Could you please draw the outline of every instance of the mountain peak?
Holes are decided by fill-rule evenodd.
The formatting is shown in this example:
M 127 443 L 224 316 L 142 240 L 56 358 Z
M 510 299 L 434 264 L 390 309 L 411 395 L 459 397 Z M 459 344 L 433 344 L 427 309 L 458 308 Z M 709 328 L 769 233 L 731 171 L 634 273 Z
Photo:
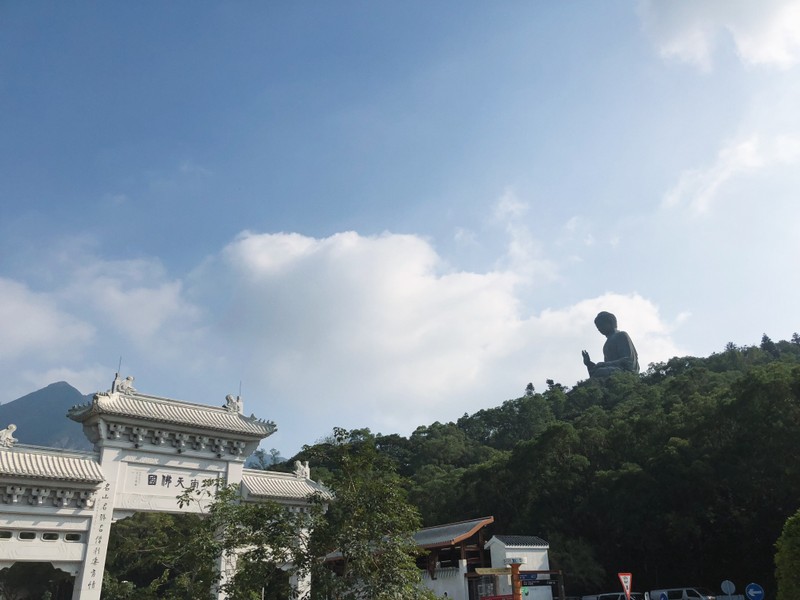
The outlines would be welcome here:
M 20 443 L 74 449 L 90 449 L 91 445 L 84 436 L 81 425 L 70 420 L 66 416 L 68 409 L 77 404 L 81 404 L 91 400 L 92 395 L 84 395 L 66 381 L 59 381 L 0 406 L 0 427 L 13 423 L 18 427 L 15 435 Z

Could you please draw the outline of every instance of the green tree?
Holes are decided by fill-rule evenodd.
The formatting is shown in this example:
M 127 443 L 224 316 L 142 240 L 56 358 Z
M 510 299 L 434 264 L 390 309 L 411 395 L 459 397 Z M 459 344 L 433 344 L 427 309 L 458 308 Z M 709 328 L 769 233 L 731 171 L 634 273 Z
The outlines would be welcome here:
M 55 569 L 50 563 L 39 563 L 19 562 L 9 567 L 0 571 L 0 598 L 7 600 L 25 600 L 31 598 L 50 598 L 54 600 L 65 600 L 72 597 L 73 578 L 65 572 Z
M 592 545 L 582 538 L 574 539 L 564 538 L 559 535 L 554 535 L 550 540 L 551 549 L 549 555 L 551 568 L 560 570 L 566 574 L 567 584 L 570 588 L 576 587 L 580 589 L 599 589 L 603 584 L 606 574 L 595 555 Z
M 195 504 L 200 506 L 204 514 L 198 525 L 184 542 L 185 551 L 197 562 L 214 567 L 221 556 L 226 563 L 235 565 L 234 571 L 222 580 L 215 569 L 213 582 L 232 600 L 282 599 L 292 596 L 288 578 L 292 575 L 302 578 L 310 572 L 311 558 L 309 551 L 308 537 L 322 513 L 322 506 L 317 502 L 307 511 L 292 511 L 274 501 L 243 502 L 237 485 L 219 485 L 210 479 L 200 487 L 186 490 L 178 499 L 181 506 Z M 207 597 L 198 593 L 197 598 Z
M 202 519 L 197 515 L 188 514 L 176 515 L 157 513 L 139 513 L 112 525 L 103 584 L 103 598 L 110 600 L 121 600 L 134 597 L 145 600 L 161 598 L 208 598 L 216 579 L 213 558 L 210 554 L 197 556 L 197 546 L 185 543 L 203 527 Z
M 766 333 L 764 333 L 761 340 L 760 349 L 772 356 L 777 358 L 780 354 L 779 350 L 777 346 Z
M 418 512 L 407 500 L 403 482 L 395 471 L 394 463 L 377 451 L 375 437 L 360 430 L 356 432 L 335 429 L 331 444 L 325 446 L 326 460 L 335 464 L 331 479 L 326 482 L 335 498 L 326 514 L 315 526 L 308 554 L 315 557 L 328 557 L 327 563 L 315 563 L 311 597 L 335 600 L 359 600 L 366 597 L 375 600 L 420 600 L 436 597 L 421 586 L 421 575 L 415 561 L 419 551 L 413 539 L 413 533 L 420 528 L 421 521 Z
M 268 453 L 264 448 L 259 448 L 250 456 L 246 462 L 246 467 L 261 470 L 268 470 L 272 467 L 278 464 L 283 460 L 280 456 L 280 451 L 274 448 L 271 448 Z
M 800 510 L 787 519 L 781 535 L 776 544 L 775 564 L 776 568 L 777 600 L 795 600 L 800 597 Z

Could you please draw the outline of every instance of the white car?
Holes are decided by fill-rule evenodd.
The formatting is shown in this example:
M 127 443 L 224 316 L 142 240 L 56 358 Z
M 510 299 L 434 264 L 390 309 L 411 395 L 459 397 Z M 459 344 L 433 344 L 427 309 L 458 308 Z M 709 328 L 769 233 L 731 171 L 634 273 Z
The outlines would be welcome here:
M 676 588 L 653 590 L 650 593 L 650 600 L 716 600 L 716 595 L 712 591 L 702 587 L 685 587 L 683 588 Z
M 581 598 L 581 600 L 626 600 L 626 596 L 624 592 L 611 592 L 592 595 L 586 595 Z M 631 592 L 630 596 L 631 600 L 646 600 L 645 594 L 640 592 Z

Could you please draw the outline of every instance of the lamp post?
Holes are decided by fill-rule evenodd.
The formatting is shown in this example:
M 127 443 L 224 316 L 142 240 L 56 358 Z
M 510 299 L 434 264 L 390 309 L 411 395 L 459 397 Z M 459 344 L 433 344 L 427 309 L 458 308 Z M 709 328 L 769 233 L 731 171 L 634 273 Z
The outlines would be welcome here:
M 522 600 L 521 583 L 519 573 L 521 566 L 527 560 L 523 557 L 515 557 L 511 558 L 506 558 L 504 562 L 511 567 L 512 598 L 514 600 Z

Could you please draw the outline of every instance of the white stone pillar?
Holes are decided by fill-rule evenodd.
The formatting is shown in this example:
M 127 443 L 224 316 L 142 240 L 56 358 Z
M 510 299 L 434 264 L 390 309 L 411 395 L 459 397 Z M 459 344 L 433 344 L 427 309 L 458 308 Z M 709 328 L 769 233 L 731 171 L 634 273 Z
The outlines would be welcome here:
M 468 571 L 466 559 L 459 559 L 458 566 L 459 569 L 458 574 L 459 577 L 462 582 L 462 597 L 458 600 L 468 600 L 469 596 L 469 581 L 466 576 Z
M 101 451 L 100 465 L 106 480 L 98 491 L 87 539 L 85 555 L 75 580 L 73 591 L 73 600 L 100 600 L 105 563 L 114 507 L 115 496 L 119 480 L 121 463 L 119 459 L 120 451 L 114 448 L 104 447 Z
M 306 574 L 301 577 L 296 574 L 291 576 L 289 581 L 291 586 L 295 593 L 296 594 L 292 597 L 303 598 L 307 598 L 311 588 L 311 579 L 309 574 Z
M 220 575 L 219 584 L 216 586 L 215 593 L 217 600 L 227 600 L 227 596 L 221 589 L 220 587 L 232 579 L 235 573 L 237 560 L 237 556 L 235 554 L 227 556 L 223 553 L 219 558 L 216 566 Z
M 224 554 L 218 558 L 216 566 L 220 575 L 220 579 L 219 583 L 216 587 L 215 593 L 217 600 L 226 600 L 226 596 L 220 588 L 232 578 L 236 570 L 236 555 L 226 556 Z M 226 484 L 234 484 L 241 485 L 243 470 L 243 462 L 237 461 L 231 461 L 227 463 L 226 480 Z

